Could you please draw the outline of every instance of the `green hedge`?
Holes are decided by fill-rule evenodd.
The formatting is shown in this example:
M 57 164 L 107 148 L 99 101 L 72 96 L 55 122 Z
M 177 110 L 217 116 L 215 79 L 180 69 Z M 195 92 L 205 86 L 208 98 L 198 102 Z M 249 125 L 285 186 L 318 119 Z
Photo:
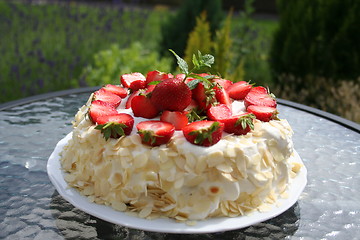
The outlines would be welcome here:
M 304 77 L 308 75 L 318 76 L 335 79 L 356 79 L 360 74 L 360 1 L 350 0 L 305 0 L 299 1 L 277 0 L 280 16 L 280 26 L 278 30 L 275 34 L 271 52 L 271 66 L 274 71 L 275 79 L 283 73 L 292 74 L 298 77 Z

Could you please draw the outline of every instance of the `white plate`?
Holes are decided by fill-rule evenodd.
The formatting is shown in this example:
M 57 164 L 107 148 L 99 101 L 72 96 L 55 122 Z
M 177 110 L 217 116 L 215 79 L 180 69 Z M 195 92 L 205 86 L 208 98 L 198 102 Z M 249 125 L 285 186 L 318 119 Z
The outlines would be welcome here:
M 294 180 L 289 188 L 289 197 L 286 199 L 279 199 L 278 203 L 268 212 L 255 212 L 247 216 L 242 216 L 234 218 L 215 218 L 198 221 L 195 226 L 189 226 L 184 223 L 180 223 L 173 220 L 165 218 L 152 220 L 148 220 L 136 217 L 130 216 L 122 212 L 117 211 L 107 206 L 89 202 L 87 198 L 81 195 L 73 188 L 69 188 L 64 178 L 64 173 L 61 169 L 59 158 L 59 154 L 72 135 L 71 132 L 57 144 L 47 163 L 47 171 L 51 181 L 61 196 L 73 205 L 83 211 L 96 217 L 112 223 L 121 225 L 126 227 L 156 232 L 177 233 L 189 234 L 196 233 L 204 233 L 219 232 L 243 228 L 257 223 L 262 222 L 277 216 L 284 212 L 295 204 L 306 185 L 307 179 L 307 171 L 305 167 L 302 168 L 298 175 Z M 295 152 L 295 160 L 302 163 L 299 155 Z

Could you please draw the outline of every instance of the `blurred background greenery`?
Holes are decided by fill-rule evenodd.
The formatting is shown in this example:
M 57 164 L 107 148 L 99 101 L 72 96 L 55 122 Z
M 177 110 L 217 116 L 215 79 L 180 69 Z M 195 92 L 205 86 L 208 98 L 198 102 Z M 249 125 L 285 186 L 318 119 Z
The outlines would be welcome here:
M 271 0 L 246 0 L 240 1 L 222 0 L 150 0 L 56 1 L 52 0 L 40 1 L 8 1 L 0 0 L 0 103 L 41 93 L 85 86 L 97 86 L 107 83 L 119 83 L 120 74 L 136 71 L 145 74 L 150 70 L 156 69 L 166 72 L 177 72 L 174 59 L 168 50 L 170 47 L 187 60 L 195 50 L 213 54 L 217 60 L 213 71 L 233 81 L 250 80 L 256 84 L 269 86 L 276 96 L 318 108 L 360 123 L 360 1 L 350 0 L 305 0 L 301 1 Z

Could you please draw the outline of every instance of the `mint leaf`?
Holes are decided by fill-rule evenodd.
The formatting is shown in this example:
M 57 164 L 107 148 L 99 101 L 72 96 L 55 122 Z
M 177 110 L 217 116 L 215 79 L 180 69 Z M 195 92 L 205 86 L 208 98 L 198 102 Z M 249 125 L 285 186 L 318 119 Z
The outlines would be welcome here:
M 180 69 L 184 74 L 188 75 L 189 73 L 188 65 L 185 60 L 178 56 L 173 50 L 169 49 L 169 51 L 173 53 L 177 60 L 177 63 Z
M 197 55 L 193 54 L 192 60 L 194 67 L 194 69 L 199 69 L 200 67 L 200 63 L 196 57 L 196 56 Z
M 195 79 L 187 83 L 187 85 L 190 89 L 191 90 L 195 89 L 197 86 L 200 81 L 201 83 L 201 80 L 199 79 Z
M 214 56 L 210 55 L 211 54 L 207 54 L 203 56 L 202 55 L 201 62 L 204 66 L 211 67 L 212 63 L 213 65 L 215 61 Z

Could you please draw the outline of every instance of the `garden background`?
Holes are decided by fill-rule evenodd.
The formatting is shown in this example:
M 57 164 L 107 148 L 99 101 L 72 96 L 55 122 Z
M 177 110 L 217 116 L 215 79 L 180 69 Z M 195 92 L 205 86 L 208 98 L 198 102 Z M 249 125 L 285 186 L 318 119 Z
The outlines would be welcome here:
M 292 1 L 280 0 L 276 1 L 252 0 L 239 1 L 223 0 L 175 0 L 163 1 L 159 0 L 57 1 L 52 0 L 40 1 L 0 1 L 0 103 L 42 93 L 85 86 L 99 86 L 106 83 L 119 83 L 120 74 L 132 72 L 141 72 L 145 75 L 150 69 L 176 73 L 175 62 L 168 49 L 173 49 L 180 55 L 188 59 L 192 52 L 198 49 L 205 53 L 214 54 L 216 61 L 214 71 L 233 81 L 245 80 L 260 85 L 267 85 L 276 96 L 318 108 L 341 116 L 356 122 L 360 122 L 360 7 L 360 1 L 346 0 L 314 0 Z

